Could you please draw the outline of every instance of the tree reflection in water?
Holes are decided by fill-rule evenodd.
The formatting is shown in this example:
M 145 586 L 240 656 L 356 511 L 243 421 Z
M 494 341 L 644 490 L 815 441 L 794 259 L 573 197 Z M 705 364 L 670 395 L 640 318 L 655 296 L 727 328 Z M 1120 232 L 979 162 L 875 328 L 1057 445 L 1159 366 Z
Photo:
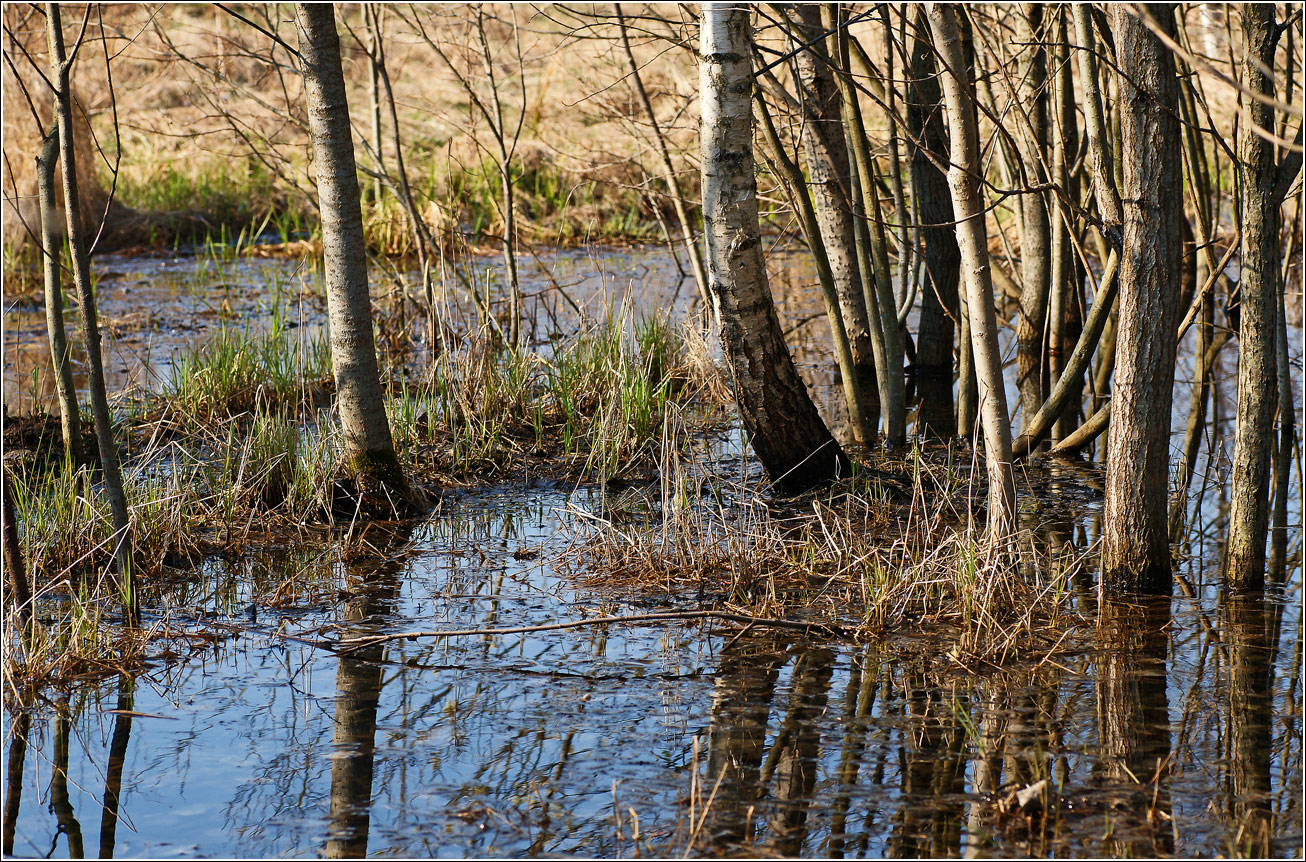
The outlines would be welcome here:
M 1167 675 L 1171 604 L 1169 598 L 1128 601 L 1104 597 L 1099 606 L 1097 681 L 1101 757 L 1097 770 L 1098 779 L 1110 790 L 1110 807 L 1107 812 L 1102 851 L 1108 855 L 1137 857 L 1173 854 L 1176 845 L 1169 784 L 1172 767 Z
M 761 788 L 761 767 L 764 757 L 772 701 L 779 672 L 789 657 L 777 643 L 742 646 L 738 651 L 727 651 L 721 657 L 716 679 L 711 714 L 705 786 L 716 789 L 707 820 L 705 840 L 712 846 L 749 841 L 753 836 L 753 816 Z
M 135 678 L 125 673 L 119 676 L 118 701 L 114 719 L 114 729 L 111 739 L 102 806 L 99 858 L 112 858 L 114 854 L 124 767 L 132 728 L 132 716 L 135 700 Z
M 953 653 L 947 632 L 896 632 L 869 646 L 752 632 L 735 638 L 710 629 L 612 626 L 541 635 L 409 641 L 338 657 L 251 631 L 214 654 L 144 678 L 103 681 L 73 700 L 10 714 L 4 847 L 26 855 L 134 852 L 172 840 L 182 803 L 195 826 L 195 853 L 274 856 L 629 854 L 637 820 L 640 854 L 679 854 L 694 823 L 696 852 L 865 857 L 1073 855 L 1290 855 L 1301 839 L 1300 616 L 1282 597 L 1217 599 L 1217 580 L 1190 566 L 1175 602 L 1096 601 L 1088 572 L 1068 569 L 1070 651 L 1016 653 L 992 663 Z M 477 521 L 466 518 L 420 535 L 410 556 L 403 530 L 368 528 L 368 555 L 348 558 L 343 618 L 316 616 L 351 633 L 431 627 L 430 618 L 489 628 L 547 622 L 584 612 L 555 600 L 545 560 L 535 570 L 513 563 L 514 537 L 501 510 Z M 327 595 L 339 587 L 338 549 L 327 546 L 272 553 L 220 599 L 228 608 L 275 589 L 289 569 Z M 1065 562 L 1084 541 L 1077 521 L 1043 509 L 1036 542 Z M 1026 810 L 1012 812 L 1013 792 L 1047 778 L 1049 790 Z M 100 821 L 100 844 L 83 830 Z
M 383 685 L 385 647 L 375 646 L 338 656 L 337 669 L 328 837 L 324 851 L 325 858 L 360 858 L 366 855 L 369 835 L 375 756 L 375 739 L 378 706 Z M 375 633 L 380 625 L 390 618 L 399 592 L 405 557 L 400 553 L 390 554 L 406 545 L 411 531 L 391 524 L 373 524 L 366 531 L 362 539 L 377 549 L 376 553 L 363 554 L 349 561 L 350 595 L 343 609 L 340 637 Z
M 23 778 L 29 734 L 31 726 L 31 713 L 24 709 L 19 709 L 10 727 L 11 736 L 6 765 L 6 781 L 3 820 L 3 839 L 0 851 L 6 856 L 12 856 L 14 849 L 15 830 L 21 801 Z
M 789 710 L 777 733 L 762 769 L 762 785 L 770 787 L 770 796 L 778 805 L 769 820 L 775 850 L 786 856 L 802 855 L 808 832 L 808 818 L 820 757 L 820 719 L 826 707 L 836 653 L 824 648 L 799 649 L 794 664 Z
M 1257 595 L 1226 597 L 1222 610 L 1227 633 L 1229 670 L 1228 699 L 1229 779 L 1232 789 L 1231 805 L 1233 850 L 1251 856 L 1269 857 L 1275 829 L 1271 803 L 1272 645 L 1278 641 L 1277 613 Z
M 70 799 L 68 788 L 69 741 L 71 724 L 69 704 L 65 697 L 56 706 L 54 749 L 54 766 L 50 788 L 50 804 L 57 818 L 58 829 L 47 856 L 52 854 L 57 847 L 60 833 L 67 837 L 68 854 L 72 858 L 84 858 L 83 838 L 80 824 L 75 815 Z

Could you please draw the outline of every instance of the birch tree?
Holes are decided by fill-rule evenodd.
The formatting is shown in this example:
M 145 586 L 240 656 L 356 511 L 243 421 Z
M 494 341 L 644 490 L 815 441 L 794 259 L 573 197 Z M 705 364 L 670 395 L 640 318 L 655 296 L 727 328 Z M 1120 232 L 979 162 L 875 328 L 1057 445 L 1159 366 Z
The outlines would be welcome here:
M 752 447 L 771 478 L 785 490 L 801 490 L 849 473 L 849 462 L 818 413 L 787 349 L 766 276 L 760 236 L 753 145 L 751 24 L 747 7 L 720 3 L 702 4 L 700 73 L 703 210 L 707 245 L 708 282 L 720 327 L 723 352 L 732 377 L 736 400 Z

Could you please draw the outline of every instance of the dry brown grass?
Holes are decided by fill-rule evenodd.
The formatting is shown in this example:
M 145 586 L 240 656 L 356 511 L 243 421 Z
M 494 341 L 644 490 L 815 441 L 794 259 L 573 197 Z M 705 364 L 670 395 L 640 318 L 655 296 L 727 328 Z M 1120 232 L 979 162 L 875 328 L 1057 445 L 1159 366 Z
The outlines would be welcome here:
M 913 476 L 873 476 L 846 483 L 831 491 L 784 503 L 765 499 L 753 488 L 722 486 L 720 479 L 690 479 L 690 471 L 663 468 L 660 488 L 645 494 L 626 493 L 597 516 L 577 515 L 584 523 L 564 561 L 579 582 L 590 588 L 682 597 L 694 595 L 720 609 L 753 616 L 832 620 L 857 630 L 861 638 L 878 639 L 906 633 L 948 635 L 951 659 L 968 667 L 1047 657 L 1076 643 L 1069 633 L 1083 622 L 1072 608 L 1071 581 L 1092 560 L 1090 550 L 1077 551 L 1048 542 L 1032 530 L 1019 534 L 1016 548 L 992 549 L 974 530 L 984 518 L 966 510 L 970 500 L 984 497 L 951 467 L 921 459 Z
M 301 83 L 286 52 L 256 30 L 213 7 L 187 5 L 129 6 L 108 6 L 91 17 L 88 48 L 76 68 L 74 86 L 83 107 L 81 184 L 93 198 L 88 209 L 101 210 L 110 177 L 104 159 L 93 158 L 91 131 L 113 156 L 115 134 L 122 144 L 117 198 L 141 209 L 203 210 L 214 230 L 226 218 L 258 223 L 268 214 L 292 214 L 297 225 L 311 226 L 315 216 Z M 656 162 L 624 74 L 625 60 L 614 40 L 592 36 L 610 31 L 607 24 L 523 6 L 487 7 L 486 34 L 509 127 L 522 120 L 515 152 L 524 240 L 545 243 L 657 231 L 651 207 L 663 205 L 649 183 Z M 502 223 L 496 209 L 493 141 L 457 78 L 433 53 L 425 37 L 438 43 L 487 104 L 490 98 L 470 6 L 417 6 L 389 8 L 385 15 L 386 48 L 408 171 L 419 208 L 437 235 L 469 227 L 500 235 Z M 695 184 L 696 118 L 690 109 L 698 85 L 691 54 L 679 47 L 666 54 L 667 42 L 636 39 L 643 75 L 691 187 Z M 360 167 L 371 168 L 368 62 L 359 40 L 367 40 L 358 6 L 341 6 L 338 21 Z M 12 101 L 18 92 L 6 67 L 5 148 L 16 177 L 6 176 L 6 196 L 22 200 L 33 185 L 27 166 L 36 144 L 35 126 Z M 410 252 L 407 227 L 396 205 L 368 213 L 374 244 L 382 251 Z M 8 7 L 5 13 L 37 65 L 46 66 L 42 17 L 23 7 Z M 297 44 L 292 7 L 242 7 L 242 12 L 293 47 Z M 64 13 L 70 40 L 81 25 L 79 6 Z M 394 169 L 388 117 L 382 150 L 388 170 Z M 105 75 L 102 45 L 112 54 L 113 95 Z M 668 5 L 656 11 L 677 21 L 683 13 Z M 24 71 L 24 82 L 34 90 L 36 77 Z M 594 7 L 601 19 L 611 11 Z

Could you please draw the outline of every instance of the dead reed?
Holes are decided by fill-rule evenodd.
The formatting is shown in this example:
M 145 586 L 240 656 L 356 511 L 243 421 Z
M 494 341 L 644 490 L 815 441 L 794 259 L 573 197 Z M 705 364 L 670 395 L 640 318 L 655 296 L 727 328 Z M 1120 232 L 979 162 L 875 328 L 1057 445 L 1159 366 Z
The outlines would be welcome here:
M 1019 549 L 992 548 L 981 538 L 972 502 L 984 494 L 947 453 L 926 458 L 918 448 L 908 471 L 896 476 L 874 471 L 820 494 L 780 502 L 743 483 L 702 476 L 692 468 L 663 469 L 660 482 L 644 493 L 624 492 L 600 515 L 577 514 L 581 527 L 565 561 L 579 581 L 590 588 L 682 597 L 696 595 L 700 603 L 755 616 L 832 620 L 856 629 L 860 638 L 877 639 L 923 629 L 947 635 L 948 658 L 969 666 L 1049 657 L 1052 652 L 1073 645 L 1068 633 L 1083 622 L 1072 606 L 1072 583 L 1090 562 L 1090 553 L 1061 550 L 1045 541 L 1033 525 L 1018 535 Z

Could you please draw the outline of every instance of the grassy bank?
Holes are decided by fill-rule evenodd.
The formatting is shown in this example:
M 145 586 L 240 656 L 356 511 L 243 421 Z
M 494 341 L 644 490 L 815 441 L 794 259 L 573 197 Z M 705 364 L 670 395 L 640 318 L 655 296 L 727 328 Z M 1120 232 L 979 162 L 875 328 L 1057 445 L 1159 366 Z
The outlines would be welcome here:
M 249 542 L 283 542 L 298 534 L 349 526 L 354 509 L 343 465 L 341 431 L 331 407 L 330 355 L 326 339 L 275 326 L 265 331 L 222 329 L 210 341 L 178 358 L 173 376 L 161 391 L 119 417 L 137 568 L 144 608 L 159 609 L 160 590 L 180 579 L 200 577 L 196 562 L 217 555 L 239 554 Z M 611 315 L 535 350 L 506 348 L 489 330 L 446 336 L 439 355 L 421 375 L 405 375 L 392 366 L 386 402 L 398 451 L 411 481 L 430 489 L 484 483 L 525 473 L 584 482 L 647 479 L 656 473 L 669 417 L 692 414 L 697 427 L 723 422 L 721 387 L 701 339 L 655 318 L 637 322 Z M 117 636 L 71 637 L 71 628 L 108 632 L 114 593 L 111 517 L 95 486 L 99 474 L 66 462 L 56 437 L 37 452 L 10 460 L 21 549 L 38 596 L 37 630 L 30 641 L 12 640 L 6 669 L 15 679 L 46 680 L 102 662 L 108 667 L 148 655 L 151 638 L 137 639 L 125 654 Z

